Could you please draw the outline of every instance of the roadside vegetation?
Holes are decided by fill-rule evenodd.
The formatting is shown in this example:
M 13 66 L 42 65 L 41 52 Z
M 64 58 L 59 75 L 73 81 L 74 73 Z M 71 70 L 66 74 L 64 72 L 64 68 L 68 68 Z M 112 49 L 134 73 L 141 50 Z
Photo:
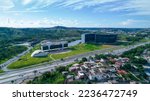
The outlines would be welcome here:
M 26 83 L 31 84 L 63 84 L 65 81 L 65 77 L 62 73 L 62 71 L 67 71 L 70 65 L 69 65 L 65 67 L 64 66 L 58 67 L 57 66 L 56 71 L 50 72 L 51 71 L 47 72 L 46 72 L 40 76 L 36 77 L 32 80 L 31 80 L 28 82 Z
M 56 59 L 61 59 L 75 55 L 84 53 L 92 51 L 97 50 L 108 48 L 110 48 L 113 46 L 109 45 L 102 45 L 86 44 L 80 44 L 76 46 L 70 48 L 71 52 L 59 54 L 55 54 L 51 55 L 50 53 L 47 57 L 42 57 L 38 58 L 40 57 L 34 58 L 36 57 L 31 57 L 32 52 L 33 52 L 38 49 L 40 49 L 40 45 L 36 45 L 30 52 L 31 53 L 28 53 L 24 56 L 23 56 L 17 61 L 8 66 L 9 69 L 17 69 L 33 65 L 38 64 L 45 62 L 48 62 L 54 60 L 52 59 L 58 60 Z
M 66 66 L 61 66 L 57 67 L 55 71 L 50 72 L 50 71 L 44 73 L 40 76 L 36 77 L 32 80 L 28 81 L 27 84 L 63 84 L 67 81 L 65 81 L 66 79 L 65 75 L 62 74 L 63 71 L 69 71 L 69 68 L 75 63 L 71 63 L 73 64 L 70 64 Z M 69 74 L 73 75 L 75 74 L 72 74 L 70 71 Z
M 145 73 L 143 65 L 147 64 L 147 60 L 145 60 L 145 59 L 141 57 L 141 55 L 144 51 L 146 49 L 150 49 L 150 44 L 146 44 L 148 45 L 138 47 L 129 51 L 125 52 L 122 56 L 123 57 L 128 57 L 130 60 L 130 62 L 123 66 L 122 69 L 129 72 L 130 74 L 131 75 L 126 75 L 125 77 L 126 79 L 129 78 L 133 80 L 142 81 L 145 79 L 147 79 L 147 75 Z M 136 76 L 132 74 L 134 73 L 132 72 L 139 72 L 140 74 Z
M 132 49 L 130 51 L 124 52 L 123 56 L 122 54 L 123 57 L 134 58 L 136 56 L 141 56 L 141 55 L 144 51 L 146 49 L 150 49 L 150 44 L 147 44 L 147 45 L 136 47 L 138 48 Z
M 30 51 L 30 52 L 23 56 L 17 61 L 13 63 L 8 66 L 9 69 L 17 69 L 29 66 L 41 63 L 46 62 L 52 61 L 51 60 L 51 58 L 49 56 L 45 57 L 39 57 L 41 58 L 37 57 L 39 58 L 31 57 L 31 55 L 35 50 L 40 49 L 40 45 L 39 44 L 37 45 L 31 50 Z
M 0 69 L 0 74 L 3 73 L 4 73 L 4 71 Z
M 139 31 L 139 33 L 131 35 L 130 35 L 123 33 L 118 35 L 118 39 L 119 41 L 115 44 L 119 45 L 128 46 L 126 45 L 131 45 L 141 42 L 145 42 L 150 41 L 150 37 L 149 34 L 141 34 Z
M 58 72 L 45 72 L 42 76 L 36 77 L 35 76 L 34 80 L 28 82 L 28 84 L 63 84 L 65 80 L 64 76 L 60 73 Z
M 1 64 L 15 56 L 21 53 L 26 50 L 27 50 L 27 47 L 23 46 L 13 46 L 7 45 L 9 46 L 1 46 L 0 49 L 0 64 Z

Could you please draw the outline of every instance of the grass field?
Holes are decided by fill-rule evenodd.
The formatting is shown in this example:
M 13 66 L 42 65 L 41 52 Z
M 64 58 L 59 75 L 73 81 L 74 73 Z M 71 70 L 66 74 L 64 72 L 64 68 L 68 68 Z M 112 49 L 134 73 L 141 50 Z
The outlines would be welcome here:
M 40 46 L 38 45 L 33 48 L 30 52 L 31 53 L 28 53 L 24 56 L 23 56 L 17 61 L 8 66 L 9 69 L 17 69 L 22 68 L 24 67 L 33 65 L 45 62 L 52 61 L 53 59 L 57 60 L 58 59 L 69 57 L 75 55 L 84 53 L 92 51 L 97 50 L 108 48 L 110 48 L 113 46 L 109 45 L 101 45 L 85 44 L 80 44 L 76 46 L 70 48 L 71 51 L 67 53 L 59 54 L 50 54 L 46 57 L 36 58 L 31 57 L 32 52 L 38 49 L 40 49 Z
M 0 70 L 0 73 L 4 73 L 4 71 L 2 70 Z
M 49 56 L 45 57 L 35 58 L 31 57 L 32 52 L 40 48 L 40 46 L 38 45 L 34 47 L 30 52 L 23 56 L 17 61 L 8 66 L 9 69 L 18 69 L 24 67 L 33 65 L 45 62 L 51 61 L 51 58 Z
M 80 44 L 76 46 L 69 48 L 73 51 L 67 52 L 69 53 L 59 54 L 53 54 L 51 55 L 54 59 L 58 60 L 56 59 L 59 59 L 72 56 L 75 55 L 84 53 L 96 50 L 99 50 L 107 48 L 111 48 L 113 46 L 109 45 L 100 45 L 86 44 Z

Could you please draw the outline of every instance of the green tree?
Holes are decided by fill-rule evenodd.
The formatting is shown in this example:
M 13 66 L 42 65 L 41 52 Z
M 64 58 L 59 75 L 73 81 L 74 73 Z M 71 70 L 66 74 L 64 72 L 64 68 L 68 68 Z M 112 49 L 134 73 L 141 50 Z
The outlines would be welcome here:
M 82 62 L 86 62 L 87 60 L 86 56 L 85 58 L 84 56 L 82 59 Z

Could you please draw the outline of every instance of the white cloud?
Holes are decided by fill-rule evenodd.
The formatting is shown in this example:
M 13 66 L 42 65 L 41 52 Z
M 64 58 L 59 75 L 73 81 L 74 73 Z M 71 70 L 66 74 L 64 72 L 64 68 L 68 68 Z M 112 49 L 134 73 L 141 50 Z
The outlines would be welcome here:
M 85 1 L 86 0 L 67 0 L 62 2 L 58 5 L 65 7 L 69 7 L 73 6 L 74 7 L 78 7 L 75 5 Z M 79 6 L 80 5 L 78 5 L 78 6 Z
M 71 7 L 75 10 L 79 10 L 86 7 L 96 6 L 107 3 L 118 1 L 119 0 L 68 0 L 62 3 L 62 5 L 66 7 Z
M 148 0 L 131 0 L 127 2 L 123 2 L 125 3 L 117 7 L 111 8 L 110 7 L 110 11 L 128 11 L 130 15 L 150 15 L 150 1 Z
M 129 19 L 125 20 L 121 22 L 116 24 L 118 28 L 119 27 L 132 28 L 145 28 L 145 27 L 149 28 L 150 24 L 150 21 L 149 20 L 135 19 Z
M 14 3 L 10 0 L 0 0 L 0 10 L 8 10 L 14 7 Z
M 9 10 L 14 7 L 17 11 L 19 9 L 18 5 L 21 4 L 20 7 L 21 7 L 28 10 L 28 11 L 35 10 L 41 10 L 41 8 L 45 8 L 50 6 L 53 5 L 54 5 L 67 8 L 72 8 L 74 10 L 80 10 L 88 7 L 92 7 L 93 10 L 103 12 L 111 12 L 124 11 L 127 13 L 125 14 L 134 15 L 150 15 L 150 0 L 0 0 L 0 11 L 3 10 Z M 31 5 L 29 6 L 29 4 L 33 4 Z M 28 6 L 26 6 L 27 4 Z
M 22 3 L 23 5 L 27 5 L 31 3 L 33 0 L 23 0 Z
M 148 0 L 135 0 L 135 2 L 132 1 L 131 4 L 133 4 L 133 8 L 137 11 L 132 14 L 139 15 L 150 15 L 150 1 Z
M 29 10 L 38 9 L 44 8 L 49 6 L 55 3 L 62 1 L 63 0 L 38 0 L 34 1 L 34 2 L 33 6 L 29 8 Z
M 150 21 L 146 20 L 137 20 L 131 19 L 127 19 L 127 20 L 120 22 L 119 25 L 124 26 L 128 26 L 137 25 L 137 26 L 144 23 L 145 24 L 149 24 L 150 22 Z
M 109 12 L 107 11 L 111 12 L 124 11 L 128 14 L 131 15 L 150 15 L 150 0 L 123 0 L 125 1 L 121 0 L 67 0 L 60 4 L 60 5 L 64 7 L 70 7 L 74 9 L 74 10 L 78 10 L 88 7 L 93 7 L 94 10 L 100 12 Z
M 22 28 L 32 28 L 43 27 L 48 28 L 46 27 L 60 26 L 75 27 L 100 27 L 100 24 L 98 25 L 89 21 L 83 22 L 73 19 L 72 20 L 70 19 L 54 18 L 44 18 L 37 20 L 23 19 L 24 18 L 20 19 L 6 18 L 0 18 L 2 21 L 0 23 L 0 27 L 7 27 L 5 26 L 9 27 Z
M 41 13 L 46 11 L 44 10 L 30 10 L 26 9 L 28 10 L 15 10 L 4 12 L 7 13 L 32 13 L 30 12 L 35 13 Z
M 136 20 L 128 19 L 126 21 L 122 21 L 120 24 L 120 25 L 125 26 L 129 26 L 137 22 Z
M 48 19 L 50 18 L 45 18 L 38 20 L 22 19 L 5 18 L 4 18 L 0 18 L 1 19 L 0 26 L 1 27 L 7 27 L 5 26 L 10 27 L 14 27 L 19 28 L 17 27 L 21 28 L 30 27 L 28 28 L 33 27 L 46 27 L 61 26 L 65 26 L 72 27 L 72 25 L 77 26 L 79 25 L 77 24 L 79 24 L 77 20 L 71 20 L 59 18 L 54 18 Z

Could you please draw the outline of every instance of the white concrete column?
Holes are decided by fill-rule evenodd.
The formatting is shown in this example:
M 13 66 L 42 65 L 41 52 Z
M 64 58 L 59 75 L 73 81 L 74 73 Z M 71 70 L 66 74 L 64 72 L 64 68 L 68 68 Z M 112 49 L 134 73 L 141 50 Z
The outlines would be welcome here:
M 51 45 L 48 45 L 48 50 L 50 50 Z
M 85 43 L 85 35 L 87 34 L 82 34 L 81 37 L 82 43 Z
M 64 48 L 64 43 L 62 43 L 62 51 Z
M 44 50 L 42 44 L 41 46 L 41 50 Z

